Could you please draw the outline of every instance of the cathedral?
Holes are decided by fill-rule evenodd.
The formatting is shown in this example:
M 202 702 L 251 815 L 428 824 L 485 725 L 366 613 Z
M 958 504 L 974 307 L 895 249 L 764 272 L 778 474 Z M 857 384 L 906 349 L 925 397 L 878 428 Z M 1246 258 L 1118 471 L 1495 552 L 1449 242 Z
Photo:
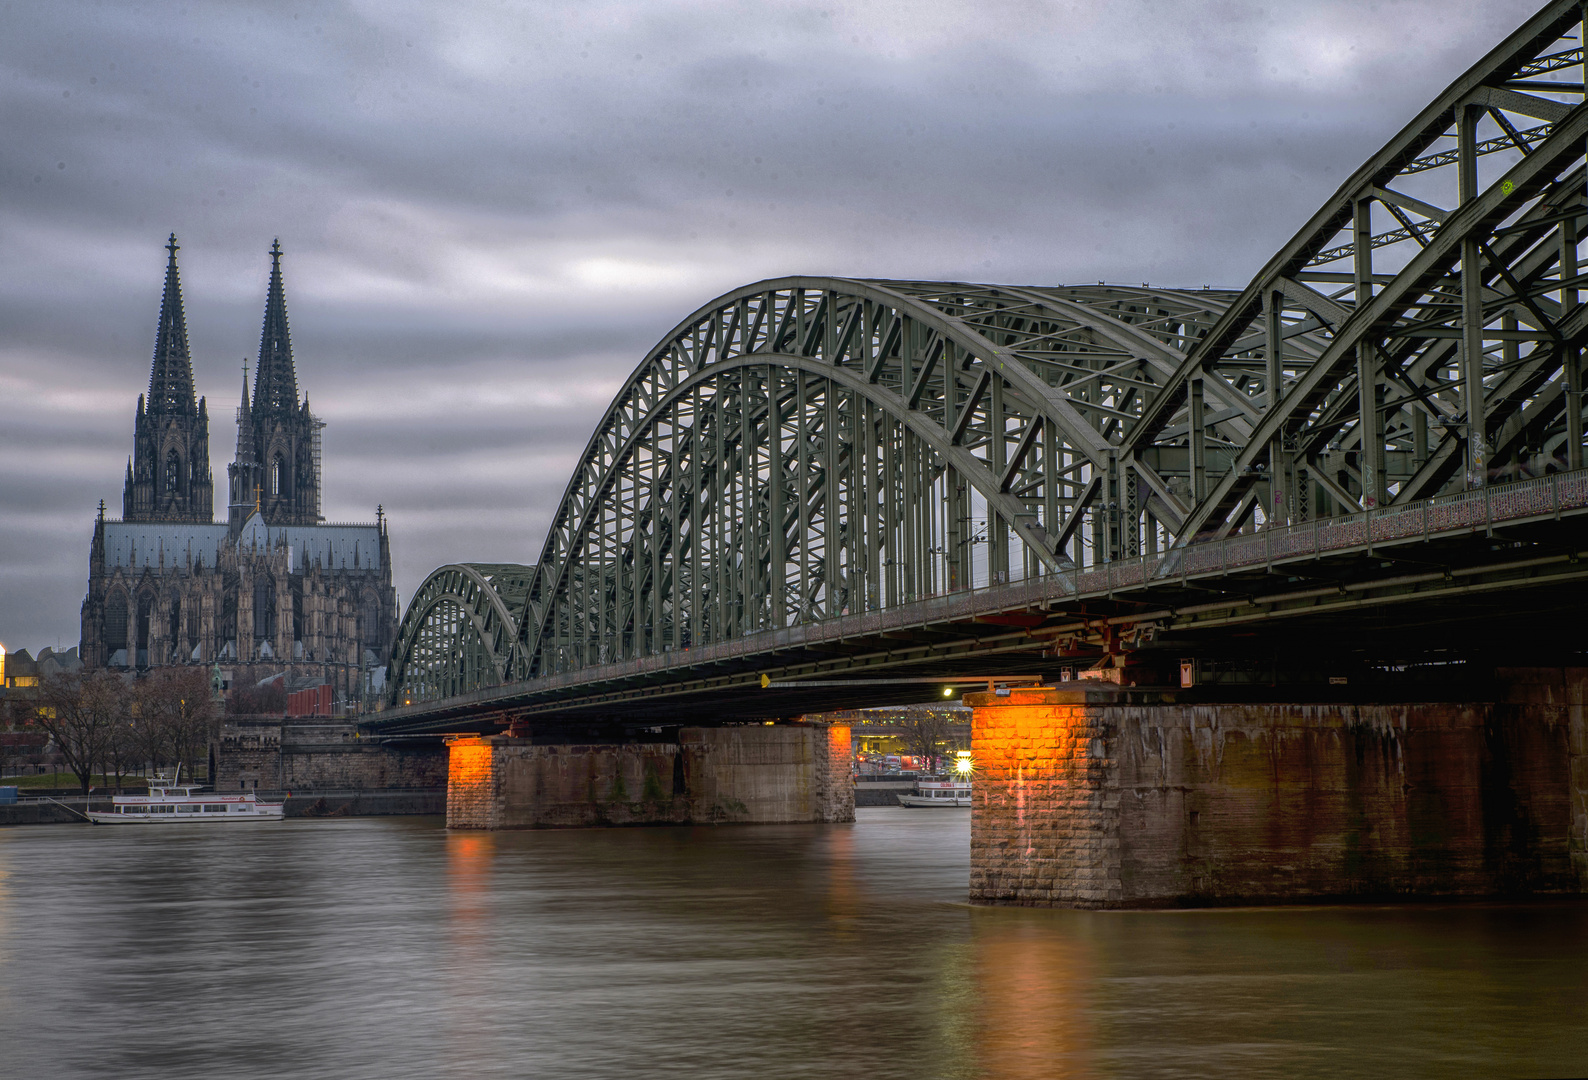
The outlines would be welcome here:
M 91 544 L 88 594 L 83 602 L 80 653 L 85 666 L 141 670 L 175 664 L 219 665 L 227 685 L 249 687 L 282 675 L 287 689 L 329 683 L 341 705 L 350 707 L 378 690 L 396 631 L 397 612 L 385 518 L 378 512 L 374 524 L 325 524 L 321 515 L 321 428 L 305 394 L 300 401 L 288 323 L 279 244 L 273 244 L 262 334 L 251 399 L 245 373 L 238 411 L 235 459 L 227 470 L 227 512 L 224 522 L 215 522 L 206 400 L 196 396 L 173 235 L 167 246 L 169 254 L 148 393 L 138 401 L 120 521 L 106 517 L 102 501 Z

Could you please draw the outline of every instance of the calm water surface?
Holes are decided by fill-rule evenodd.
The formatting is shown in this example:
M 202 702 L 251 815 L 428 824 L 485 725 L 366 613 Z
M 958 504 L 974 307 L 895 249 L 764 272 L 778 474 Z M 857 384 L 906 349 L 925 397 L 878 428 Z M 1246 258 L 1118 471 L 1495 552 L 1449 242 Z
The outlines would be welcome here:
M 1110 913 L 973 909 L 965 905 L 969 812 L 861 809 L 858 825 L 448 834 L 437 819 L 359 819 L 236 826 L 35 827 L 0 829 L 0 1075 L 24 1077 L 471 1077 L 751 1077 L 1372 1076 L 1550 1076 L 1588 1073 L 1588 904 Z

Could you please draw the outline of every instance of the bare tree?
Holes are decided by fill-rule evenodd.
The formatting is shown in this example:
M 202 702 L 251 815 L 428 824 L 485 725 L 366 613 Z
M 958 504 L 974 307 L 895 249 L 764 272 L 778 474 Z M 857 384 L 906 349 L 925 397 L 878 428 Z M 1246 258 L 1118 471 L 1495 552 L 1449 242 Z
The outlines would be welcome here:
M 5 736 L 11 732 L 14 722 L 13 718 L 16 712 L 15 702 L 7 701 L 0 701 L 0 777 L 3 777 L 13 755 L 13 748 L 11 742 Z
M 139 682 L 137 695 L 140 742 L 158 758 L 167 751 L 189 777 L 193 777 L 195 763 L 206 751 L 219 715 L 212 698 L 209 676 L 202 668 L 192 667 L 158 668 Z
M 33 710 L 33 722 L 49 734 L 70 769 L 77 777 L 84 793 L 88 793 L 96 766 L 103 767 L 114 728 L 127 717 L 130 704 L 127 688 L 119 677 L 109 672 L 103 671 L 89 674 L 63 672 L 47 676 L 42 683 L 40 700 Z
M 163 703 L 154 701 L 146 681 L 136 684 L 129 726 L 132 758 L 141 766 L 158 774 L 171 757 L 168 725 Z
M 13 742 L 5 737 L 27 721 L 20 701 L 12 699 L 0 700 L 0 777 L 4 777 L 5 769 L 11 765 L 11 759 L 18 755 Z
M 900 723 L 904 731 L 904 740 L 912 755 L 922 758 L 924 769 L 932 768 L 932 759 L 938 756 L 945 744 L 950 743 L 949 731 L 954 715 L 943 710 L 925 709 L 914 714 Z
M 234 715 L 259 714 L 281 715 L 286 710 L 286 692 L 281 680 L 272 680 L 261 686 L 234 686 L 228 695 L 227 712 Z
M 122 788 L 124 777 L 132 774 L 142 761 L 142 745 L 134 714 L 135 709 L 131 707 L 114 723 L 106 743 L 106 774 L 114 773 L 114 786 L 118 791 Z M 131 705 L 136 706 L 135 699 Z

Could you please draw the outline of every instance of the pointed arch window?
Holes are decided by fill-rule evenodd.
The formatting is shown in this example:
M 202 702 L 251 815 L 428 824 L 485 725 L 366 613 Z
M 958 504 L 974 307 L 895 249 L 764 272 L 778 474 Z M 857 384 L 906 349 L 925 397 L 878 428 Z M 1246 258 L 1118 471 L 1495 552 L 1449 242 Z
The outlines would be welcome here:
M 361 596 L 358 619 L 358 629 L 362 647 L 379 655 L 380 651 L 380 606 L 374 595 L 367 593 Z
M 180 638 L 182 607 L 182 599 L 180 594 L 173 589 L 168 596 L 168 635 L 170 646 L 173 651 L 177 649 L 180 643 Z
M 151 592 L 140 593 L 137 599 L 135 634 L 134 647 L 136 651 L 135 664 L 140 669 L 147 668 L 150 664 L 151 624 L 154 616 L 155 598 Z
M 284 462 L 282 456 L 278 455 L 272 459 L 269 477 L 269 494 L 274 497 L 278 497 L 282 494 L 284 467 Z
M 260 575 L 254 579 L 253 630 L 255 639 L 268 639 L 274 636 L 276 629 L 275 583 L 271 578 L 265 575 Z
M 127 648 L 128 640 L 129 603 L 125 593 L 117 591 L 112 593 L 106 601 L 103 634 L 107 655 Z
M 164 472 L 164 485 L 163 489 L 166 494 L 178 491 L 180 487 L 181 467 L 181 461 L 176 451 L 172 450 L 167 455 Z

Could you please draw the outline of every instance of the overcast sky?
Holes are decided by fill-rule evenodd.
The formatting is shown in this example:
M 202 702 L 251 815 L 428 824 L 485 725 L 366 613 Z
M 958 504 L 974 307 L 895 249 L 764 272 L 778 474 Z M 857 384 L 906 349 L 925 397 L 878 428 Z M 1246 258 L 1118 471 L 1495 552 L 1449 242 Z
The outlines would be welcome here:
M 1347 176 L 1439 91 L 1536 10 L 1535 0 L 1348 2 L 1341 0 L 1001 2 L 516 2 L 150 3 L 0 2 L 0 641 L 13 649 L 76 644 L 96 502 L 118 515 L 137 395 L 147 387 L 169 231 L 177 232 L 195 377 L 208 402 L 220 518 L 244 360 L 257 354 L 272 238 L 281 237 L 297 374 L 325 428 L 324 513 L 337 522 L 390 514 L 397 591 L 403 602 L 433 566 L 452 561 L 533 561 L 576 458 L 609 398 L 651 345 L 692 309 L 745 282 L 792 273 L 1034 283 L 1113 281 L 1241 286 Z

